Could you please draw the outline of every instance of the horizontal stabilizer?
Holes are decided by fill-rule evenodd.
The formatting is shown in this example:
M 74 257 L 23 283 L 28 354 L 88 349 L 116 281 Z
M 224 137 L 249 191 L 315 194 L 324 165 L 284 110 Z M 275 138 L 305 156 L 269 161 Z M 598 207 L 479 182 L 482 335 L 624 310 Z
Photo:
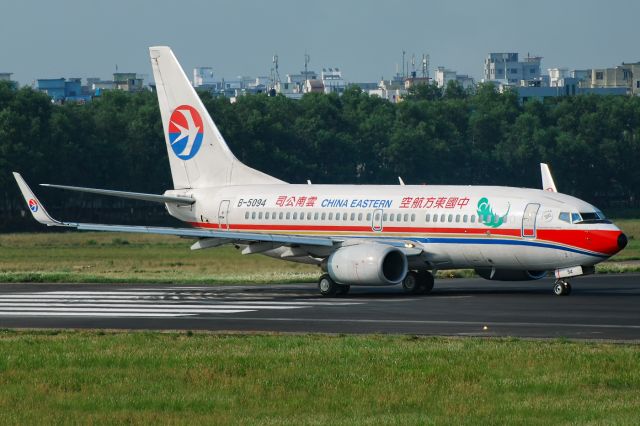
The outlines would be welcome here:
M 101 195 L 111 196 L 134 199 L 153 202 L 182 204 L 189 205 L 195 202 L 194 198 L 186 197 L 170 196 L 123 191 L 109 190 L 90 188 L 61 185 L 47 184 L 41 184 L 41 186 L 90 193 Z

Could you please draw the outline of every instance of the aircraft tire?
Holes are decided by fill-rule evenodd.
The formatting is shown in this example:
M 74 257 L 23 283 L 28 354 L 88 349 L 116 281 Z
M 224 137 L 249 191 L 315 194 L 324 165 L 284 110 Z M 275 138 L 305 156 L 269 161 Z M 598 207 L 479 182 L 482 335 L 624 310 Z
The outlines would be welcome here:
M 559 280 L 554 284 L 553 291 L 556 296 L 565 296 L 571 293 L 571 287 L 569 283 L 563 280 Z
M 408 294 L 417 294 L 421 292 L 421 287 L 419 278 L 418 274 L 414 271 L 409 271 L 404 279 L 403 278 L 402 285 L 403 291 Z
M 320 278 L 318 282 L 318 287 L 322 296 L 328 297 L 332 297 L 338 294 L 339 289 L 339 285 L 327 274 L 323 274 Z
M 418 275 L 420 286 L 420 294 L 427 294 L 431 292 L 434 286 L 434 279 L 433 274 L 429 271 L 421 271 Z

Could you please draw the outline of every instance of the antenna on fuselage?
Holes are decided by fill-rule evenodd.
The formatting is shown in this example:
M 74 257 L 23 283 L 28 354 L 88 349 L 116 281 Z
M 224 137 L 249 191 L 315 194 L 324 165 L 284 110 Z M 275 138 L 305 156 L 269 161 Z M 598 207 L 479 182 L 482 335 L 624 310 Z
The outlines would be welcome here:
M 308 185 L 312 185 L 312 184 L 311 180 L 307 179 L 307 183 Z
M 398 177 L 399 183 L 401 186 L 405 186 L 405 184 L 403 180 L 399 175 Z

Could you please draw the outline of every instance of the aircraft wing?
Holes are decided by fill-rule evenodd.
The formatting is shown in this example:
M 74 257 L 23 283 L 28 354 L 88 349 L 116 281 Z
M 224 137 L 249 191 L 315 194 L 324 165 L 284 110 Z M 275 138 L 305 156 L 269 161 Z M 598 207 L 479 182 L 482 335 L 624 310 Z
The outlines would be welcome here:
M 278 245 L 296 245 L 332 247 L 339 241 L 324 237 L 271 234 L 254 233 L 234 231 L 222 231 L 192 228 L 149 227 L 145 226 L 113 225 L 86 223 L 64 222 L 54 219 L 45 209 L 26 182 L 19 173 L 14 172 L 13 174 L 33 216 L 37 221 L 48 226 L 54 226 L 69 227 L 87 231 L 101 231 L 158 234 L 205 239 L 221 239 L 225 243 L 237 242 L 241 243 L 266 242 Z

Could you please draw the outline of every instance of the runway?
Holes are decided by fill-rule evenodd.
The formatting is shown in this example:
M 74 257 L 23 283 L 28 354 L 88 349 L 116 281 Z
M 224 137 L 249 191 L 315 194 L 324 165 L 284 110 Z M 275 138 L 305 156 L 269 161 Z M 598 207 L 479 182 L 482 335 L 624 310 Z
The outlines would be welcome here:
M 110 329 L 199 330 L 257 332 L 348 333 L 389 333 L 422 335 L 499 336 L 601 339 L 612 340 L 640 340 L 640 274 L 588 276 L 572 280 L 573 292 L 569 297 L 556 297 L 551 293 L 552 279 L 529 282 L 494 282 L 477 279 L 437 280 L 432 294 L 420 296 L 405 295 L 399 287 L 354 287 L 347 297 L 324 298 L 319 295 L 315 284 L 304 284 L 215 287 L 211 286 L 63 284 L 0 284 L 0 328 L 87 328 Z

